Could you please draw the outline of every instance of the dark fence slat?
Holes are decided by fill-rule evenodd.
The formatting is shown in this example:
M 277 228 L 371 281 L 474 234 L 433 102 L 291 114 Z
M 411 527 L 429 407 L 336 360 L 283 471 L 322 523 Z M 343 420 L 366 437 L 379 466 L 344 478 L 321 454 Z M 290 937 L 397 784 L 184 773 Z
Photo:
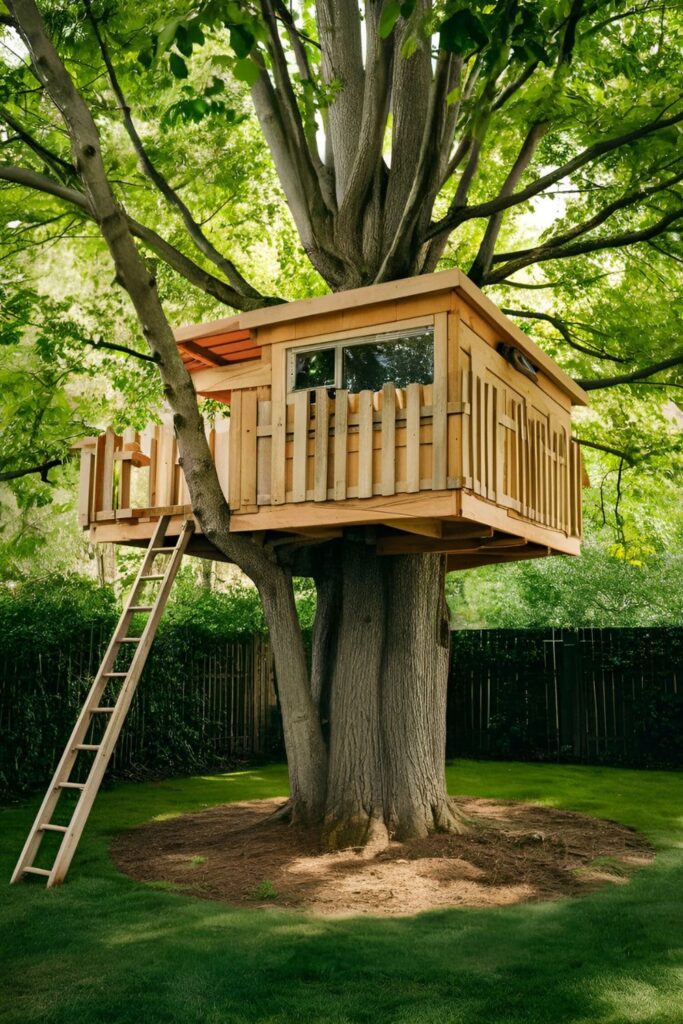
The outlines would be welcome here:
M 481 756 L 531 760 L 555 760 L 670 767 L 683 767 L 683 697 L 677 684 L 683 667 L 683 628 L 674 628 L 585 630 L 523 630 L 461 631 L 453 634 L 448 708 L 447 751 L 449 756 Z

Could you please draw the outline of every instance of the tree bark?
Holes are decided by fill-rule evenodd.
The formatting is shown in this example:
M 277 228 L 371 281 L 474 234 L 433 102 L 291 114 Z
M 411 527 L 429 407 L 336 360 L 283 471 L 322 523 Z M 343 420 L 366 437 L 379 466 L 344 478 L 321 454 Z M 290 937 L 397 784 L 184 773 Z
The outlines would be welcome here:
M 336 544 L 337 569 L 341 582 L 338 593 L 339 609 L 329 696 L 329 758 L 323 841 L 328 848 L 365 847 L 371 850 L 393 838 L 400 840 L 424 836 L 436 830 L 460 831 L 466 828 L 447 795 L 445 780 L 445 717 L 450 635 L 444 592 L 445 567 L 441 556 L 377 556 L 362 530 Z

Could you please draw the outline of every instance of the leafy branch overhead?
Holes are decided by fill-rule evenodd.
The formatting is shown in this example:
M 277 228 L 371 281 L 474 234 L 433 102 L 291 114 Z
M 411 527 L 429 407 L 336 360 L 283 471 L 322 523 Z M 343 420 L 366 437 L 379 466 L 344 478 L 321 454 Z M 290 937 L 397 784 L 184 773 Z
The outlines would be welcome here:
M 666 349 L 624 344 L 616 334 L 598 341 L 571 325 L 578 284 L 606 272 L 611 289 L 639 266 L 643 284 L 677 267 L 683 199 L 680 7 L 676 3 L 581 0 L 445 0 L 376 0 L 361 5 L 333 0 L 243 3 L 198 0 L 168 13 L 154 5 L 84 0 L 63 10 L 45 3 L 43 13 L 76 82 L 97 115 L 108 173 L 130 230 L 157 267 L 168 291 L 177 277 L 214 302 L 247 310 L 291 296 L 286 273 L 276 285 L 259 271 L 258 250 L 280 198 L 268 179 L 271 159 L 303 252 L 328 287 L 341 289 L 422 273 L 455 263 L 512 310 L 511 288 L 534 288 L 561 275 L 574 281 L 574 290 L 530 291 L 519 315 L 525 327 L 545 324 L 560 347 L 558 357 L 589 388 L 629 386 L 668 369 L 655 383 L 677 383 L 679 337 Z M 38 209 L 53 217 L 72 211 L 65 235 L 74 238 L 95 215 L 63 135 L 8 16 L 4 15 L 0 118 L 4 126 L 0 178 L 23 223 Z M 606 375 L 594 360 L 623 362 L 623 373 Z

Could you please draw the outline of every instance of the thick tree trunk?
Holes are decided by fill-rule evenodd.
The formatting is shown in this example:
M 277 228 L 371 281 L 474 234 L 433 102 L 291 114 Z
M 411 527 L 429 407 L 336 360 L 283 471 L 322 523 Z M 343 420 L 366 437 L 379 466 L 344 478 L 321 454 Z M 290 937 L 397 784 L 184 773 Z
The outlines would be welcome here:
M 449 628 L 444 593 L 444 564 L 439 556 L 378 557 L 361 532 L 336 544 L 337 603 L 336 635 L 331 639 L 328 607 L 321 608 L 327 627 L 314 642 L 314 663 L 318 644 L 325 643 L 325 653 L 333 657 L 325 688 L 323 706 L 329 709 L 329 754 L 323 840 L 329 848 L 360 846 L 373 848 L 389 840 L 423 836 L 434 830 L 463 830 L 466 826 L 454 810 L 445 787 L 445 709 L 449 656 Z

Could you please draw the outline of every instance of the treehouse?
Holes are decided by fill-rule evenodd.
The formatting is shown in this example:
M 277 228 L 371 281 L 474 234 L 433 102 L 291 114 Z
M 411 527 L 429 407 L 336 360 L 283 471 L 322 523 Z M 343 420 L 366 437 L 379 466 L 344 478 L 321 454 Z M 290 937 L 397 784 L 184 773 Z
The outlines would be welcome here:
M 570 436 L 571 405 L 586 403 L 586 394 L 458 270 L 454 270 L 266 308 L 177 330 L 177 344 L 198 393 L 226 406 L 207 433 L 235 532 L 257 532 L 281 543 L 333 538 L 349 527 L 368 527 L 368 539 L 382 553 L 445 552 L 450 570 L 580 550 L 582 472 L 578 445 Z M 192 512 L 171 424 L 116 435 L 112 430 L 82 443 L 79 516 L 92 541 L 146 546 L 161 516 L 170 517 L 167 535 L 176 535 Z M 189 553 L 222 558 L 204 537 L 198 524 L 188 546 Z
M 225 405 L 226 417 L 217 416 L 207 435 L 218 477 L 231 510 L 230 528 L 282 544 L 312 543 L 341 536 L 346 528 L 363 528 L 379 554 L 433 552 L 445 553 L 450 570 L 561 553 L 578 554 L 581 531 L 581 463 L 578 446 L 570 437 L 571 405 L 585 404 L 586 394 L 459 272 L 451 271 L 278 306 L 180 330 L 176 340 L 198 393 Z M 66 875 L 136 689 L 172 584 L 185 552 L 222 559 L 194 520 L 171 426 L 158 424 L 140 433 L 110 431 L 81 443 L 80 522 L 92 539 L 147 547 L 130 595 L 17 863 L 13 883 L 35 874 L 56 886 Z M 56 834 L 57 849 L 48 867 L 42 840 Z M 59 809 L 63 794 L 76 796 L 66 822 Z

